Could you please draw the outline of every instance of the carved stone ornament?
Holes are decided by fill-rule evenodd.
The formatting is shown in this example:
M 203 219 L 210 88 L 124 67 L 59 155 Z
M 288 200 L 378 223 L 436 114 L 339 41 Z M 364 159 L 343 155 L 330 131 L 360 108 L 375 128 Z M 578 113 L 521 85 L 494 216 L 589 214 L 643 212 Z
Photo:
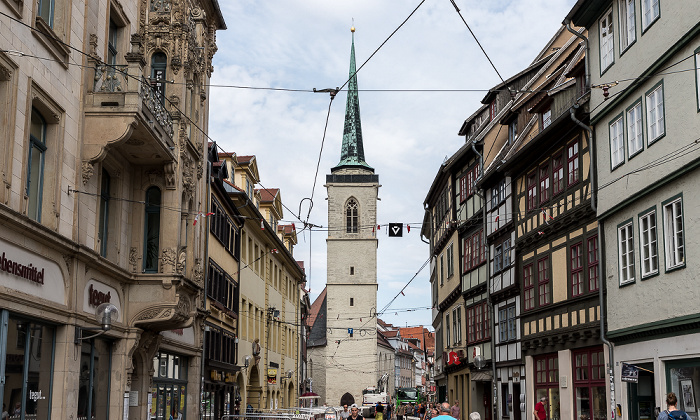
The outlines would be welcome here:
M 186 295 L 180 294 L 179 296 L 178 303 L 176 307 L 176 312 L 180 315 L 185 317 L 189 317 L 190 316 L 191 308 L 191 303 L 189 299 Z
M 165 181 L 166 189 L 173 190 L 176 188 L 175 173 L 177 164 L 174 162 L 170 162 L 164 165 Z
M 172 248 L 166 248 L 162 250 L 161 267 L 161 272 L 163 273 L 174 272 L 176 265 L 176 251 Z
M 92 163 L 87 162 L 83 162 L 82 167 L 82 173 L 83 185 L 87 185 L 87 184 L 94 173 L 94 167 Z
M 168 13 L 171 11 L 171 4 L 170 0 L 151 0 L 150 5 L 150 10 L 155 12 Z
M 98 38 L 96 34 L 92 33 L 90 34 L 89 35 L 89 50 L 88 54 L 94 58 L 99 60 L 99 55 L 97 54 Z
M 71 274 L 71 270 L 72 266 L 73 258 L 72 256 L 66 255 L 64 253 L 63 258 L 66 265 L 66 269 L 67 269 L 69 275 Z
M 132 268 L 132 272 L 136 272 L 136 270 L 138 262 L 138 256 L 137 249 L 136 247 L 132 247 L 130 248 L 129 257 L 129 264 Z
M 187 258 L 186 249 L 182 248 L 180 252 L 178 257 L 177 266 L 177 273 L 183 275 L 184 275 L 186 268 L 186 260 Z
M 200 258 L 195 259 L 195 264 L 193 276 L 193 280 L 198 286 L 203 287 L 204 284 L 203 279 L 203 269 L 202 262 Z

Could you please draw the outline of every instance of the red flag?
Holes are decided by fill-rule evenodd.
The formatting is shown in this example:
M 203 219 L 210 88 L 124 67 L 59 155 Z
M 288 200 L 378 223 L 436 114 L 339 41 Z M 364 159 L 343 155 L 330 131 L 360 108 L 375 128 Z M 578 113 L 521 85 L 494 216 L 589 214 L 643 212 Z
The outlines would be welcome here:
M 410 225 L 407 225 L 407 233 L 410 233 Z
M 405 296 L 404 292 L 402 291 L 401 290 L 401 295 Z
M 380 230 L 380 226 L 382 225 L 377 225 L 377 230 Z

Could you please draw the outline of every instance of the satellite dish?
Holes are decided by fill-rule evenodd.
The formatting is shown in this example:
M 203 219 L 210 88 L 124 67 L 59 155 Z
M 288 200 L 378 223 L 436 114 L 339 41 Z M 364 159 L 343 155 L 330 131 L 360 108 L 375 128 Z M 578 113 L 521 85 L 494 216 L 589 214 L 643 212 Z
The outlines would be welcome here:
M 482 369 L 486 364 L 482 355 L 476 355 L 478 356 L 474 357 L 474 364 L 477 368 L 478 369 Z

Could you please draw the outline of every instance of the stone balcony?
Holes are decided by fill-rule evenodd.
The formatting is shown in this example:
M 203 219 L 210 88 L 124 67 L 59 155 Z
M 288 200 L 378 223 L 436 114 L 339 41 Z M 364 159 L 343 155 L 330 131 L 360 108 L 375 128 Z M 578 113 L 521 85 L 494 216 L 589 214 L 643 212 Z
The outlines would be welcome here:
M 130 162 L 137 165 L 164 164 L 175 160 L 173 120 L 169 111 L 167 101 L 155 90 L 144 76 L 145 61 L 139 52 L 140 40 L 132 41 L 132 52 L 126 55 L 127 65 L 110 66 L 95 58 L 88 60 L 94 79 L 87 85 L 92 88 L 87 92 L 85 107 L 85 122 L 86 132 L 83 153 L 83 160 L 91 163 L 102 160 L 111 150 L 118 150 L 122 156 Z

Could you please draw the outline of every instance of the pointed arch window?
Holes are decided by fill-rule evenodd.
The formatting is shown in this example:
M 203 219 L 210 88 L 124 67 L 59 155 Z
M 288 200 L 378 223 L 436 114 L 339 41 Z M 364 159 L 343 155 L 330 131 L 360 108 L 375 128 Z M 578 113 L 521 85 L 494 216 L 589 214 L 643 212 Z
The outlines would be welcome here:
M 143 268 L 144 272 L 149 273 L 154 273 L 158 272 L 158 262 L 159 246 L 160 224 L 161 190 L 154 186 L 149 188 L 146 192 L 144 235 L 144 251 L 143 259 L 144 263 Z
M 108 240 L 109 222 L 110 187 L 111 179 L 108 172 L 103 167 L 102 174 L 100 196 L 99 200 L 100 204 L 99 223 L 98 238 L 100 245 L 100 255 L 106 258 L 108 249 L 107 244 Z
M 346 203 L 346 233 L 358 233 L 359 219 L 359 207 L 357 201 L 353 197 Z

